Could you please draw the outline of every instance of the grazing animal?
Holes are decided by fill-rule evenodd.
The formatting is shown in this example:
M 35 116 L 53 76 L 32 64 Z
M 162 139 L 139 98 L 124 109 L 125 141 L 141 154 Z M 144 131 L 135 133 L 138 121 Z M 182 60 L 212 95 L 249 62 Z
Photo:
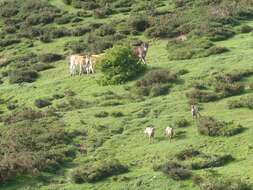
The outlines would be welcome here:
M 191 108 L 192 117 L 195 119 L 199 119 L 198 118 L 200 115 L 198 108 L 196 105 L 192 105 Z
M 186 41 L 187 39 L 187 34 L 186 33 L 182 33 L 175 39 L 178 41 Z
M 166 127 L 165 132 L 166 136 L 170 138 L 170 141 L 172 139 L 174 135 L 174 131 L 173 128 L 169 127 Z
M 151 142 L 151 139 L 154 139 L 155 129 L 154 127 L 147 127 L 144 132 L 144 133 L 148 135 L 149 139 L 149 142 Z
M 145 60 L 148 51 L 149 45 L 148 43 L 142 42 L 141 45 L 134 47 L 133 51 L 134 55 L 138 57 L 139 59 L 139 61 L 142 61 L 145 65 L 146 63 L 146 58 Z
M 89 64 L 89 59 L 88 55 L 84 55 L 84 56 L 79 54 L 75 54 L 70 56 L 70 74 L 73 75 L 76 73 L 77 69 L 79 69 L 79 75 L 81 75 L 84 71 L 85 69 L 87 74 L 88 74 L 88 70 L 87 68 Z
M 92 73 L 96 72 L 95 71 L 96 64 L 97 64 L 99 59 L 102 59 L 100 58 L 106 54 L 104 53 L 99 54 L 95 55 L 95 54 L 90 56 L 89 59 L 89 69 L 91 72 Z

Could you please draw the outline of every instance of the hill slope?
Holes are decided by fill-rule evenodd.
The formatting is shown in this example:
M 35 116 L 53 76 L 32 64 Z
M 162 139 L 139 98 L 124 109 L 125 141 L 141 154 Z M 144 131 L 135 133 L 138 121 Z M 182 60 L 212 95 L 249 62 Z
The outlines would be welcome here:
M 132 31 L 124 37 L 114 41 L 109 37 L 101 38 L 109 43 L 116 43 L 124 39 L 138 38 L 144 40 L 150 40 L 150 48 L 147 56 L 148 70 L 165 69 L 177 73 L 183 70 L 188 71 L 180 77 L 180 82 L 173 84 L 168 94 L 155 97 L 144 97 L 140 99 L 128 98 L 128 88 L 135 84 L 135 80 L 123 85 L 107 86 L 101 86 L 96 82 L 99 74 L 78 76 L 70 76 L 68 72 L 68 64 L 65 58 L 57 60 L 49 61 L 53 68 L 39 72 L 39 77 L 32 83 L 10 84 L 10 72 L 18 68 L 18 64 L 25 68 L 31 68 L 31 64 L 48 63 L 42 57 L 49 53 L 68 55 L 70 51 L 87 51 L 91 49 L 100 52 L 100 38 L 84 33 L 79 35 L 72 35 L 75 30 L 81 31 L 80 27 L 87 26 L 91 23 L 109 23 L 127 19 L 130 13 L 120 9 L 115 13 L 104 18 L 78 16 L 74 15 L 80 10 L 64 3 L 60 0 L 52 0 L 47 2 L 49 7 L 68 12 L 61 15 L 71 17 L 71 22 L 61 24 L 54 22 L 41 24 L 37 28 L 63 27 L 62 32 L 66 29 L 71 30 L 71 35 L 64 35 L 59 38 L 50 36 L 48 41 L 47 32 L 43 32 L 43 36 L 27 37 L 20 35 L 24 33 L 21 28 L 10 34 L 10 38 L 15 36 L 22 41 L 6 46 L 1 46 L 0 58 L 2 59 L 1 68 L 3 84 L 0 85 L 0 97 L 1 101 L 0 110 L 2 110 L 0 127 L 4 130 L 8 127 L 18 127 L 19 122 L 6 120 L 7 117 L 12 114 L 25 107 L 29 107 L 49 113 L 49 109 L 54 108 L 57 122 L 64 123 L 61 127 L 72 135 L 67 143 L 59 146 L 72 146 L 76 149 L 80 144 L 87 152 L 82 154 L 80 150 L 75 152 L 75 156 L 51 166 L 53 171 L 45 170 L 38 172 L 22 172 L 1 185 L 1 189 L 7 190 L 16 189 L 37 189 L 41 190 L 52 189 L 118 189 L 158 189 L 171 189 L 194 190 L 200 189 L 193 177 L 186 180 L 174 180 L 160 171 L 153 170 L 154 166 L 173 160 L 188 166 L 194 163 L 201 163 L 202 159 L 212 160 L 221 155 L 231 155 L 234 159 L 228 163 L 215 167 L 207 167 L 203 169 L 191 169 L 194 176 L 205 176 L 207 172 L 229 178 L 239 178 L 249 183 L 253 181 L 252 164 L 252 156 L 253 114 L 252 109 L 247 108 L 229 109 L 228 104 L 233 101 L 253 95 L 253 75 L 248 75 L 238 82 L 247 86 L 245 90 L 238 94 L 219 98 L 215 101 L 199 102 L 202 116 L 211 116 L 218 120 L 227 122 L 232 121 L 243 126 L 245 130 L 238 134 L 229 137 L 223 136 L 210 137 L 198 134 L 197 123 L 191 118 L 189 101 L 186 94 L 192 91 L 194 83 L 200 83 L 207 87 L 207 91 L 213 90 L 210 81 L 218 74 L 240 72 L 248 70 L 252 71 L 253 33 L 236 33 L 224 41 L 212 41 L 216 46 L 229 48 L 228 52 L 220 54 L 184 60 L 168 60 L 169 53 L 167 49 L 168 39 L 161 39 L 147 38 L 142 31 Z M 74 183 L 72 177 L 73 171 L 84 166 L 88 166 L 111 159 L 116 159 L 128 167 L 128 172 L 106 178 L 95 183 Z M 183 161 L 178 161 L 174 156 L 180 152 L 189 149 L 197 150 L 208 157 L 198 157 Z M 150 124 L 156 125 L 156 133 L 154 142 L 150 144 L 142 131 Z M 170 142 L 164 135 L 164 128 L 171 125 L 175 130 L 177 136 Z M 165 1 L 163 6 L 157 8 L 161 13 L 173 11 L 176 7 L 169 1 Z M 39 99 L 49 99 L 51 106 L 40 109 L 35 107 L 34 102 Z M 253 26 L 253 20 L 249 17 L 231 28 L 236 31 L 243 25 Z M 175 121 L 186 119 L 190 124 L 186 127 L 182 128 L 176 125 Z M 6 37 L 4 19 L 0 19 L 1 35 Z M 47 126 L 56 125 L 50 119 L 46 118 Z M 195 34 L 191 34 L 189 30 L 189 40 L 194 39 Z M 89 48 L 84 49 L 86 42 L 90 42 Z M 39 61 L 30 61 L 38 55 Z M 89 10 L 84 14 L 95 14 Z M 77 17 L 82 19 L 78 22 L 74 21 Z M 56 146 L 55 150 L 60 152 L 60 148 Z M 54 156 L 59 155 L 55 153 L 47 157 Z M 173 38 L 178 34 L 166 37 Z M 65 153 L 61 155 L 68 155 L 69 150 Z M 24 55 L 30 55 L 25 60 Z M 6 70 L 9 76 L 5 76 Z M 91 28 L 92 32 L 97 29 Z M 84 47 L 73 47 L 79 45 Z

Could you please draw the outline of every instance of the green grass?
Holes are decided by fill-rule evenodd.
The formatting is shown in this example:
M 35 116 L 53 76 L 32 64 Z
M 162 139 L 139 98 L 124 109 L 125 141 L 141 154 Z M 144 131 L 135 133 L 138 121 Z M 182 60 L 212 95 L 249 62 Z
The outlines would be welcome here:
M 1 187 L 4 190 L 13 190 L 28 186 L 35 187 L 39 190 L 79 190 L 83 189 L 98 190 L 130 190 L 134 189 L 147 190 L 195 190 L 199 188 L 193 184 L 191 180 L 183 181 L 174 181 L 160 172 L 154 172 L 152 168 L 154 163 L 161 163 L 178 152 L 187 148 L 193 147 L 209 154 L 232 154 L 237 160 L 225 166 L 213 169 L 226 176 L 234 176 L 253 181 L 253 148 L 252 138 L 253 134 L 253 110 L 239 109 L 229 110 L 226 103 L 230 100 L 238 99 L 246 94 L 203 104 L 202 115 L 211 116 L 224 121 L 235 121 L 248 129 L 244 133 L 231 137 L 210 137 L 202 136 L 197 133 L 196 123 L 191 119 L 190 110 L 185 93 L 189 90 L 189 86 L 195 79 L 200 81 L 209 78 L 213 72 L 253 69 L 253 34 L 239 34 L 228 41 L 217 42 L 217 44 L 228 47 L 231 51 L 221 55 L 217 55 L 204 58 L 180 61 L 169 61 L 167 57 L 166 40 L 158 40 L 151 43 L 147 59 L 149 68 L 165 68 L 175 72 L 184 69 L 190 70 L 188 74 L 181 76 L 185 83 L 174 86 L 169 95 L 153 98 L 149 98 L 142 102 L 128 101 L 124 105 L 109 107 L 104 107 L 94 104 L 91 108 L 75 110 L 62 113 L 68 130 L 75 129 L 87 129 L 90 134 L 98 135 L 92 125 L 97 124 L 109 125 L 109 129 L 124 127 L 124 133 L 111 135 L 108 129 L 100 133 L 101 136 L 110 136 L 102 146 L 93 151 L 89 151 L 87 156 L 78 155 L 71 166 L 66 167 L 58 174 L 51 176 L 50 181 L 47 173 L 39 177 L 23 176 Z M 132 85 L 133 81 L 125 85 L 113 86 L 99 86 L 96 82 L 98 74 L 71 77 L 68 72 L 68 64 L 66 59 L 55 63 L 56 68 L 40 73 L 40 78 L 35 83 L 21 85 L 10 85 L 7 80 L 0 88 L 0 97 L 7 99 L 11 96 L 13 100 L 18 100 L 19 105 L 33 106 L 36 99 L 43 97 L 50 97 L 56 93 L 63 93 L 66 89 L 70 89 L 77 93 L 76 97 L 93 102 L 97 99 L 93 94 L 110 90 L 120 94 L 125 94 L 124 86 Z M 130 172 L 119 176 L 116 180 L 112 177 L 100 182 L 92 184 L 75 184 L 70 181 L 70 174 L 73 169 L 88 162 L 93 162 L 94 158 L 100 159 L 109 158 L 116 158 L 129 166 Z M 72 37 L 67 37 L 55 40 L 49 44 L 35 42 L 35 47 L 22 49 L 24 44 L 11 47 L 0 54 L 6 56 L 23 49 L 19 54 L 24 54 L 28 52 L 42 53 L 64 53 L 63 47 L 66 42 L 76 39 Z M 190 127 L 180 129 L 176 128 L 174 132 L 184 131 L 182 138 L 175 138 L 171 142 L 164 137 L 164 129 L 182 116 L 192 122 Z M 143 131 L 148 124 L 154 124 L 157 130 L 155 142 L 150 145 Z M 97 118 L 93 116 L 100 111 L 122 111 L 125 116 L 118 118 L 109 116 L 105 118 Z M 64 5 L 61 0 L 51 0 L 53 5 L 70 12 L 77 11 L 69 6 Z M 137 113 L 144 109 L 150 110 L 148 114 L 142 118 L 137 118 Z M 245 83 L 253 83 L 253 77 L 245 79 Z M 205 169 L 193 173 L 198 174 L 206 173 Z M 0 109 L 8 112 L 3 104 Z M 53 103 L 54 106 L 62 100 L 58 100 Z M 252 94 L 253 90 L 248 90 L 247 94 Z M 253 21 L 247 23 L 253 26 Z M 44 182 L 45 177 L 47 182 Z

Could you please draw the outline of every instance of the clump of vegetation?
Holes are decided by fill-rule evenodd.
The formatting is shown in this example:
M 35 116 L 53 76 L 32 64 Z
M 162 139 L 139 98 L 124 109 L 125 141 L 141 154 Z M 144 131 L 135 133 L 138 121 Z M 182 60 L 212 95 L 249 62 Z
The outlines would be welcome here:
M 104 55 L 100 63 L 102 75 L 100 79 L 100 83 L 104 85 L 115 84 L 121 84 L 126 82 L 132 79 L 137 76 L 145 70 L 145 66 L 141 64 L 138 64 L 138 59 L 134 56 L 130 46 L 126 45 L 118 45 L 107 51 L 105 57 Z
M 191 39 L 184 41 L 179 41 L 176 39 L 174 40 L 170 40 L 167 45 L 167 47 L 170 61 L 171 60 L 178 60 L 195 58 L 206 57 L 211 55 L 223 53 L 228 51 L 228 49 L 223 47 L 219 47 L 215 46 L 212 42 L 205 39 Z
M 195 162 L 191 164 L 191 168 L 195 170 L 196 169 L 203 169 L 208 168 L 219 167 L 223 166 L 228 163 L 234 160 L 234 158 L 230 155 L 224 155 L 220 156 L 216 156 L 212 157 L 209 159 L 203 160 L 205 161 Z
M 1 128 L 0 134 L 1 138 L 0 151 L 0 182 L 2 183 L 21 175 L 33 175 L 43 171 L 54 173 L 59 169 L 62 164 L 73 159 L 75 157 L 76 149 L 72 145 L 73 139 L 77 136 L 72 136 L 64 130 L 64 123 L 59 121 L 57 116 L 55 114 L 51 115 L 47 115 L 41 112 L 30 109 L 25 109 L 16 111 L 4 118 L 4 124 Z
M 136 82 L 132 90 L 135 94 L 143 96 L 151 96 L 153 97 L 167 94 L 171 85 L 172 84 L 177 82 L 178 80 L 178 76 L 175 74 L 169 71 L 165 70 L 155 70 L 148 73 L 141 79 Z
M 204 135 L 211 136 L 232 136 L 240 133 L 245 129 L 240 125 L 236 125 L 235 123 L 231 122 L 218 121 L 211 117 L 201 117 L 198 123 L 198 129 L 199 133 Z
M 189 126 L 190 124 L 191 123 L 187 120 L 183 118 L 181 119 L 179 119 L 175 121 L 173 126 L 180 127 L 178 128 L 183 128 Z
M 95 165 L 88 165 L 77 169 L 73 171 L 72 176 L 72 180 L 76 183 L 82 183 L 87 182 L 91 183 L 99 181 L 104 179 L 105 178 L 115 175 L 118 175 L 127 172 L 128 170 L 127 166 L 123 165 L 117 160 L 105 160 L 104 162 L 98 163 Z
M 115 111 L 111 113 L 112 116 L 116 118 L 119 117 L 123 117 L 125 115 L 120 111 Z
M 201 154 L 201 152 L 197 150 L 193 149 L 188 149 L 184 150 L 180 152 L 177 154 L 176 153 L 176 158 L 179 160 L 184 161 L 182 160 L 186 160 L 190 158 L 195 157 Z
M 210 174 L 203 177 L 198 177 L 194 179 L 194 183 L 198 185 L 199 186 L 201 190 L 252 190 L 252 185 L 249 183 L 237 178 L 238 179 L 230 178 L 226 178 L 222 176 L 214 176 L 214 174 Z
M 39 98 L 41 99 L 36 99 L 34 103 L 36 107 L 41 108 L 47 107 L 48 106 L 52 104 L 50 100 L 47 98 L 43 98 L 45 99 Z
M 26 82 L 31 83 L 35 81 L 36 81 L 36 80 L 39 76 L 39 75 L 36 71 L 32 70 L 20 69 L 16 69 L 18 70 L 11 70 L 8 75 L 9 77 L 9 82 L 12 84 L 17 83 L 21 83 Z
M 192 172 L 183 166 L 176 162 L 171 162 L 173 161 L 169 162 L 168 162 L 160 166 L 155 167 L 154 170 L 159 170 L 161 171 L 170 177 L 175 180 L 185 180 L 189 179 L 192 175 Z
M 238 100 L 229 101 L 228 104 L 229 109 L 240 108 L 244 108 L 253 109 L 253 96 L 246 96 L 248 97 L 241 98 Z
M 199 89 L 195 89 L 193 90 L 189 91 L 191 92 L 186 93 L 186 95 L 190 100 L 191 103 L 202 102 L 208 102 L 217 100 L 219 97 L 216 93 L 212 92 L 197 90 Z
M 101 111 L 101 112 L 96 113 L 94 116 L 98 118 L 108 117 L 109 115 L 109 113 L 105 111 Z

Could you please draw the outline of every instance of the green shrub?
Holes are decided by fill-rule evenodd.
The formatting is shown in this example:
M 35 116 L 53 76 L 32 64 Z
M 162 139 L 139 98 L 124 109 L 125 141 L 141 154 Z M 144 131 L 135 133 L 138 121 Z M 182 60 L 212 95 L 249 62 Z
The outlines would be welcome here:
M 71 176 L 73 181 L 76 183 L 82 183 L 87 182 L 91 183 L 99 181 L 111 176 L 116 175 L 118 175 L 124 173 L 128 171 L 128 168 L 124 165 L 123 165 L 117 160 L 106 160 L 104 161 L 95 165 L 87 166 L 86 166 L 79 168 L 73 171 Z
M 177 127 L 182 128 L 186 127 L 190 125 L 190 122 L 187 120 L 183 118 L 184 119 L 179 119 L 174 122 L 174 126 Z
M 33 64 L 33 69 L 37 71 L 38 72 L 44 71 L 47 70 L 54 68 L 56 68 L 54 66 L 47 63 L 38 63 L 34 65 Z
M 101 84 L 105 85 L 114 84 L 121 84 L 126 82 L 132 79 L 137 76 L 144 71 L 145 67 L 144 65 L 140 64 L 138 64 L 138 60 L 135 55 L 134 56 L 131 47 L 127 45 L 118 45 L 107 51 L 105 57 L 104 55 L 100 63 L 101 67 L 102 76 L 100 79 Z
M 230 155 L 224 155 L 222 156 L 215 156 L 214 158 L 208 159 L 204 161 L 200 162 L 195 162 L 191 164 L 191 168 L 195 170 L 209 168 L 219 167 L 223 166 L 228 163 L 234 160 L 234 158 Z
M 184 150 L 180 152 L 177 154 L 176 153 L 176 158 L 179 160 L 183 161 L 189 159 L 200 155 L 201 153 L 200 151 L 193 149 L 187 149 L 185 150 Z
M 42 62 L 49 63 L 61 60 L 62 58 L 63 60 L 63 56 L 58 54 L 48 53 L 49 54 L 44 54 L 39 56 L 39 60 Z
M 195 178 L 194 182 L 199 186 L 201 190 L 252 190 L 252 185 L 249 183 L 237 178 L 236 179 L 232 178 L 225 178 L 221 176 L 206 175 L 206 176 L 203 177 L 203 176 L 198 179 Z
M 228 105 L 229 109 L 240 108 L 244 108 L 253 109 L 253 96 L 246 96 L 248 97 L 241 98 L 238 100 L 236 100 L 228 102 Z
M 35 81 L 39 76 L 37 72 L 33 70 L 19 69 L 18 70 L 14 70 L 10 71 L 8 75 L 9 77 L 9 82 L 12 84 L 17 83 L 21 83 L 26 82 L 31 83 Z
M 253 28 L 251 26 L 247 25 L 242 25 L 240 28 L 240 32 L 243 33 L 251 33 L 249 32 L 253 31 Z
M 211 117 L 201 117 L 198 123 L 198 129 L 199 133 L 204 135 L 211 136 L 232 136 L 241 133 L 244 129 L 241 125 L 237 125 L 232 122 L 224 122 L 218 121 Z
M 34 103 L 36 107 L 41 108 L 47 107 L 48 106 L 52 104 L 50 100 L 48 99 L 36 99 Z
M 169 59 L 172 60 L 178 60 L 196 58 L 202 57 L 206 57 L 211 55 L 223 53 L 228 51 L 228 49 L 227 48 L 215 46 L 214 44 L 206 39 L 198 38 L 192 38 L 185 41 L 171 40 L 168 42 L 167 47 L 169 55 Z
M 191 171 L 187 169 L 183 166 L 178 163 L 174 162 L 168 162 L 164 164 L 163 165 L 158 167 L 157 169 L 162 171 L 164 173 L 170 177 L 175 180 L 185 180 L 189 179 L 192 175 Z
M 115 111 L 111 113 L 112 116 L 116 118 L 119 117 L 123 117 L 125 115 L 120 111 Z
M 187 98 L 189 98 L 191 103 L 201 102 L 205 102 L 216 101 L 219 97 L 218 95 L 212 92 L 203 91 L 196 89 L 192 90 L 190 92 L 186 93 Z
M 132 29 L 133 30 L 140 32 L 142 32 L 146 30 L 149 26 L 149 21 L 147 16 L 143 14 L 136 14 L 138 15 L 134 15 L 130 16 L 130 17 L 127 22 L 128 24 Z
M 109 113 L 104 111 L 102 111 L 97 113 L 94 115 L 94 116 L 98 118 L 108 117 Z

